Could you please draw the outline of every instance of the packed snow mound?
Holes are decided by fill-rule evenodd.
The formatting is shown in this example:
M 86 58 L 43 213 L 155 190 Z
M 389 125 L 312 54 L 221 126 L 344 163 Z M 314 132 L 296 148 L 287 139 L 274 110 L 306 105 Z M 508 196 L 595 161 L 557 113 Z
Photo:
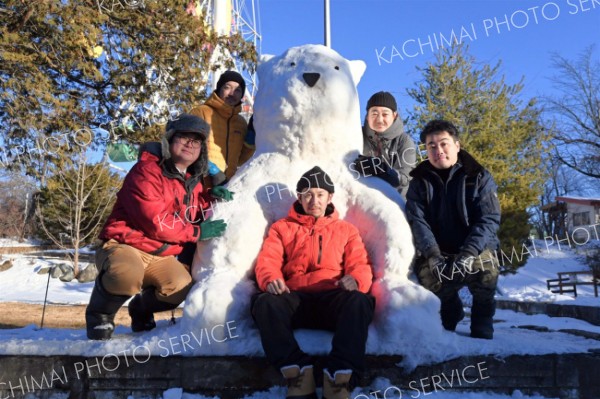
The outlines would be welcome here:
M 359 102 L 356 86 L 365 69 L 364 62 L 347 60 L 331 49 L 318 45 L 306 45 L 289 49 L 280 56 L 265 57 L 258 68 L 260 86 L 255 103 L 256 153 L 237 173 L 227 185 L 235 194 L 234 201 L 214 205 L 214 218 L 224 218 L 228 224 L 225 236 L 198 244 L 192 271 L 196 283 L 188 296 L 184 310 L 184 329 L 192 331 L 234 320 L 240 328 L 248 331 L 245 337 L 259 338 L 250 315 L 250 301 L 257 288 L 252 279 L 255 260 L 270 225 L 285 216 L 296 198 L 295 187 L 302 174 L 317 165 L 329 174 L 335 186 L 333 202 L 342 218 L 353 224 L 359 229 L 372 261 L 376 280 L 371 291 L 377 300 L 376 317 L 369 334 L 368 349 L 369 353 L 398 353 L 407 355 L 407 362 L 429 361 L 438 346 L 446 344 L 451 335 L 443 333 L 439 317 L 439 302 L 436 297 L 409 279 L 410 266 L 414 253 L 411 231 L 402 211 L 404 205 L 400 196 L 393 187 L 375 177 L 361 178 L 349 166 L 362 150 L 362 139 Z M 225 353 L 234 354 L 239 351 L 239 340 L 233 340 Z

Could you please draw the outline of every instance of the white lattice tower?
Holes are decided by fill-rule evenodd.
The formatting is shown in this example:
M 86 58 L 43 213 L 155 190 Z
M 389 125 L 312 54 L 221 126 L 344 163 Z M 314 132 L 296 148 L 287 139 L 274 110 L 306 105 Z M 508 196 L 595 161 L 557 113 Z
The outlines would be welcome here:
M 218 35 L 232 35 L 238 33 L 247 41 L 254 44 L 259 54 L 261 41 L 259 12 L 258 11 L 258 0 L 201 0 L 197 6 L 197 14 L 203 17 L 207 26 L 211 26 Z M 234 62 L 236 70 L 240 72 L 246 81 L 246 89 L 243 113 L 247 118 L 252 111 L 252 106 L 257 87 L 256 73 L 251 73 L 247 71 L 243 62 L 233 57 L 226 50 L 215 49 L 213 59 L 215 63 L 220 63 L 218 57 L 228 58 Z M 225 68 L 209 73 L 208 84 L 209 89 L 214 89 L 219 76 L 224 72 Z

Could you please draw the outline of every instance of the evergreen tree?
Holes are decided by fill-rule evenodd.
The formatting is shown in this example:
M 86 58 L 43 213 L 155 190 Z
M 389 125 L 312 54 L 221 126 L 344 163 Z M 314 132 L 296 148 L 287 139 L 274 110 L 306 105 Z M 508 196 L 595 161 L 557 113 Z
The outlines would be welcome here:
M 71 153 L 78 146 L 89 144 L 102 145 L 120 135 L 132 142 L 143 141 L 163 131 L 167 119 L 203 100 L 208 71 L 224 65 L 233 66 L 221 54 L 229 54 L 250 64 L 256 61 L 254 46 L 240 36 L 217 36 L 205 24 L 202 15 L 197 15 L 197 1 L 185 2 L 177 0 L 83 0 L 79 1 L 61 0 L 33 1 L 8 0 L 0 2 L 0 122 L 1 140 L 0 163 L 9 168 L 24 167 L 28 174 L 42 178 L 59 152 Z M 104 129 L 110 133 L 101 134 L 99 129 Z
M 522 82 L 511 85 L 506 84 L 503 76 L 499 76 L 500 61 L 495 66 L 479 65 L 465 46 L 454 46 L 439 53 L 434 62 L 419 70 L 424 78 L 415 88 L 408 90 L 409 95 L 417 102 L 413 111 L 409 112 L 408 127 L 417 133 L 431 119 L 447 119 L 459 128 L 461 147 L 470 153 L 486 168 L 490 171 L 499 187 L 498 191 L 502 212 L 502 218 L 499 234 L 502 252 L 499 252 L 500 264 L 515 267 L 525 263 L 527 252 L 522 246 L 530 232 L 528 208 L 536 204 L 546 178 L 544 170 L 539 166 L 549 151 L 549 135 L 540 122 L 540 113 L 534 98 L 524 104 L 518 97 L 523 87 Z

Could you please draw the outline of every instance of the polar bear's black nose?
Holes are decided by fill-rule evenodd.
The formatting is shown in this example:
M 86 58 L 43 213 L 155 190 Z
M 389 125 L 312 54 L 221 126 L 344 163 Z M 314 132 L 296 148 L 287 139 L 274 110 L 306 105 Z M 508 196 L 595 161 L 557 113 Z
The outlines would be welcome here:
M 316 84 L 320 77 L 320 74 L 318 73 L 303 73 L 303 78 L 307 84 L 311 87 L 312 87 Z

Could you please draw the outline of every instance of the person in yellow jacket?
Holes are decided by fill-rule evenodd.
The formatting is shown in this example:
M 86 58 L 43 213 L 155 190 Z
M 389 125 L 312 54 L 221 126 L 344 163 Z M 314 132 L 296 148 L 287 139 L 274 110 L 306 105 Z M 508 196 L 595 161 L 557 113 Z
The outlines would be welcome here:
M 203 105 L 193 108 L 190 113 L 199 117 L 208 122 L 211 128 L 207 141 L 209 163 L 209 172 L 215 185 L 222 184 L 234 175 L 238 167 L 250 158 L 255 150 L 253 137 L 247 136 L 247 121 L 239 114 L 241 110 L 241 101 L 245 91 L 245 81 L 239 73 L 234 71 L 226 71 L 220 76 L 215 90 Z

